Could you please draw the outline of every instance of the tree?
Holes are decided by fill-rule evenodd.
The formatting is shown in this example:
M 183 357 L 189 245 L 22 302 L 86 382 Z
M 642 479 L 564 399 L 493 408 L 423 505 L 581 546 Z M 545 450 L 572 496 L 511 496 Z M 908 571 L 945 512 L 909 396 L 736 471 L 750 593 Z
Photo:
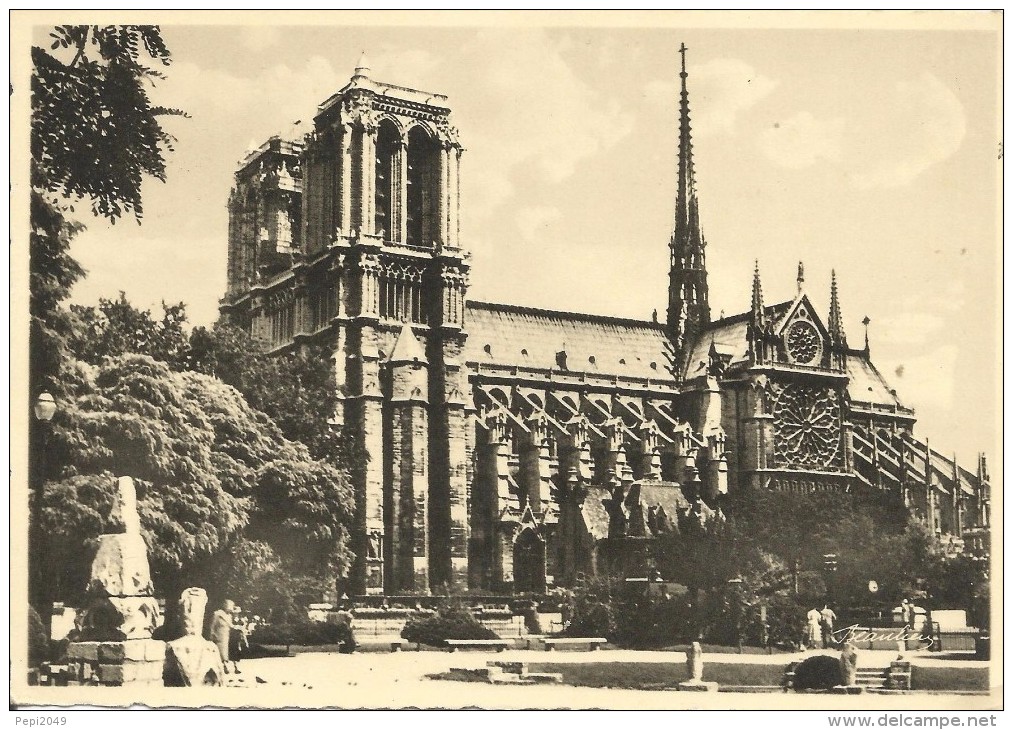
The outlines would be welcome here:
M 83 227 L 66 219 L 61 210 L 49 202 L 42 193 L 33 189 L 31 196 L 31 229 L 29 237 L 30 272 L 29 289 L 30 293 L 29 308 L 30 320 L 29 387 L 32 394 L 47 390 L 59 392 L 59 373 L 61 364 L 67 359 L 67 338 L 73 327 L 69 313 L 59 308 L 59 304 L 69 296 L 71 288 L 84 275 L 84 271 L 69 254 L 71 240 Z
M 90 364 L 100 364 L 103 359 L 130 353 L 147 355 L 176 367 L 185 360 L 189 347 L 188 334 L 184 329 L 187 319 L 185 303 L 170 305 L 162 303 L 162 319 L 155 319 L 150 310 L 137 309 L 127 301 L 125 293 L 121 291 L 117 300 L 101 298 L 97 306 L 71 305 L 71 311 L 76 318 L 75 327 L 70 336 L 69 346 L 76 358 Z
M 260 529 L 260 534 L 286 568 L 333 579 L 332 570 L 343 570 L 349 563 L 347 541 L 353 498 L 343 474 L 332 466 L 312 459 L 303 445 L 286 440 L 268 417 L 250 407 L 236 390 L 211 377 L 197 373 L 177 372 L 147 356 L 128 355 L 105 360 L 99 367 L 77 363 L 67 402 L 54 419 L 52 450 L 56 478 L 45 492 L 42 522 L 49 555 L 61 569 L 57 578 L 62 597 L 73 600 L 85 586 L 89 558 L 98 535 L 102 534 L 116 475 L 132 475 L 140 486 L 139 508 L 156 587 L 170 598 L 189 585 L 205 585 L 214 599 L 221 587 L 205 583 L 214 566 L 226 560 L 256 521 L 271 520 L 280 511 L 288 513 L 275 530 Z M 329 559 L 315 564 L 302 559 L 295 547 L 301 541 L 321 556 L 326 541 Z M 285 501 L 294 496 L 293 504 L 279 508 L 278 495 Z
M 196 328 L 192 331 L 184 368 L 214 375 L 243 393 L 251 406 L 269 415 L 277 424 L 286 438 L 306 444 L 313 456 L 347 469 L 364 459 L 363 450 L 352 434 L 337 427 L 332 423 L 339 393 L 334 375 L 333 354 L 327 346 L 309 343 L 294 351 L 276 355 L 267 355 L 262 345 L 242 329 L 220 322 L 210 329 Z
M 49 192 L 91 200 L 93 214 L 114 221 L 123 215 L 131 213 L 140 221 L 142 215 L 141 184 L 145 175 L 165 181 L 164 149 L 171 151 L 173 138 L 161 128 L 158 118 L 165 115 L 185 115 L 182 111 L 151 104 L 146 86 L 165 76 L 144 62 L 151 61 L 167 68 L 172 58 L 157 26 L 130 25 L 114 26 L 61 25 L 53 30 L 50 50 L 33 47 L 31 154 L 38 173 L 37 182 Z
M 146 58 L 167 67 L 172 59 L 157 26 L 57 26 L 53 31 L 51 49 L 32 48 L 32 74 L 30 252 L 30 387 L 33 395 L 46 388 L 60 396 L 60 366 L 67 358 L 66 338 L 71 328 L 67 313 L 58 307 L 85 272 L 69 254 L 70 241 L 84 226 L 67 218 L 67 199 L 88 198 L 95 214 L 115 222 L 122 214 L 133 213 L 139 222 L 142 213 L 141 184 L 146 175 L 165 180 L 164 151 L 170 150 L 172 141 L 157 122 L 161 115 L 183 115 L 182 111 L 151 105 L 145 88 L 162 75 L 141 62 Z

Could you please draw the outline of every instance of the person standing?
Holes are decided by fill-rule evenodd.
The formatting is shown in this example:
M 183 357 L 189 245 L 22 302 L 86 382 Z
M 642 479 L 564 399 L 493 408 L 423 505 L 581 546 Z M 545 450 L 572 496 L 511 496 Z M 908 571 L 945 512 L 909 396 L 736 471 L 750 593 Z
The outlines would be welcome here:
M 820 627 L 822 635 L 823 648 L 830 648 L 833 643 L 833 628 L 837 617 L 833 610 L 826 604 L 820 613 Z
M 818 608 L 813 608 L 806 614 L 807 624 L 807 648 L 819 648 L 821 641 L 821 621 L 822 615 Z
M 225 673 L 229 674 L 229 653 L 231 633 L 232 629 L 234 604 L 232 600 L 226 599 L 223 603 L 222 607 L 213 613 L 210 629 L 210 640 L 218 647 Z
M 249 646 L 249 642 L 248 638 L 250 630 L 248 620 L 243 616 L 239 607 L 233 608 L 233 621 L 230 633 L 229 654 L 233 667 L 235 673 L 240 675 L 241 671 L 238 666 L 239 660 L 244 657 Z

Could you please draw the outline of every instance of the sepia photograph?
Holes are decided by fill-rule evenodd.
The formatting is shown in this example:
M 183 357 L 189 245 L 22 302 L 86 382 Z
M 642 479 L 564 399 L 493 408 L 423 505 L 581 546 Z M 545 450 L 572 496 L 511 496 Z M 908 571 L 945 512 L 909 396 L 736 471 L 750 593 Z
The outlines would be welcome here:
M 494 11 L 12 11 L 11 16 L 11 706 L 510 709 L 819 710 L 834 718 L 865 710 L 989 711 L 1002 708 L 1002 11 Z

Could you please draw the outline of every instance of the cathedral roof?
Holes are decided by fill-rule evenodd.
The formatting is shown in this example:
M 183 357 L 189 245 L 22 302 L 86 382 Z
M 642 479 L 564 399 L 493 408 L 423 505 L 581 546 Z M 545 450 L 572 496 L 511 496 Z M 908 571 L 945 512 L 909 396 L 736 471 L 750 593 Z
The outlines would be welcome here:
M 674 353 L 663 324 L 651 322 L 585 314 L 553 311 L 516 306 L 468 301 L 466 328 L 468 334 L 464 354 L 466 361 L 484 364 L 540 369 L 549 369 L 658 380 L 673 380 Z
M 686 498 L 681 487 L 677 483 L 656 481 L 646 481 L 639 484 L 639 502 L 647 507 L 656 506 L 664 508 L 666 515 L 674 521 L 684 512 L 692 506 Z
M 895 393 L 864 351 L 851 350 L 848 354 L 846 365 L 848 377 L 848 395 L 852 402 L 858 405 L 865 403 L 877 407 L 891 409 L 898 407 L 905 408 Z
M 595 540 L 609 537 L 609 516 L 605 504 L 606 500 L 611 500 L 612 496 L 609 488 L 597 486 L 588 486 L 586 495 L 581 504 L 580 510 L 587 531 Z
M 711 322 L 698 337 L 689 351 L 686 365 L 685 378 L 690 379 L 706 373 L 709 362 L 712 342 L 720 353 L 730 355 L 730 364 L 746 360 L 749 348 L 748 327 L 751 313 L 745 312 Z M 794 301 L 786 301 L 763 308 L 768 320 L 777 322 L 790 308 Z

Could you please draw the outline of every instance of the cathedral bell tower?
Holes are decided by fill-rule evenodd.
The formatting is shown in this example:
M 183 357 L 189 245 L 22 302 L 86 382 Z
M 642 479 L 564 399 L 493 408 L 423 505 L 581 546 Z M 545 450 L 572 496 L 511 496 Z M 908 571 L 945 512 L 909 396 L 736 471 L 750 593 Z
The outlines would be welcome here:
M 468 392 L 460 356 L 463 347 L 469 256 L 461 247 L 459 232 L 459 168 L 462 152 L 446 96 L 375 80 L 363 54 L 349 82 L 317 108 L 313 132 L 306 137 L 303 165 L 304 266 L 320 271 L 338 301 L 324 323 L 333 332 L 335 375 L 340 399 L 335 418 L 369 455 L 353 474 L 358 524 L 353 532 L 355 561 L 349 583 L 350 593 L 426 592 L 438 586 L 466 586 L 468 538 L 465 434 L 468 423 L 463 392 Z
M 696 337 L 710 321 L 705 253 L 706 243 L 701 229 L 693 166 L 686 64 L 686 45 L 680 47 L 681 60 L 680 131 L 679 140 L 677 188 L 674 227 L 670 247 L 669 302 L 667 316 L 668 329 L 675 345 L 681 369 Z

